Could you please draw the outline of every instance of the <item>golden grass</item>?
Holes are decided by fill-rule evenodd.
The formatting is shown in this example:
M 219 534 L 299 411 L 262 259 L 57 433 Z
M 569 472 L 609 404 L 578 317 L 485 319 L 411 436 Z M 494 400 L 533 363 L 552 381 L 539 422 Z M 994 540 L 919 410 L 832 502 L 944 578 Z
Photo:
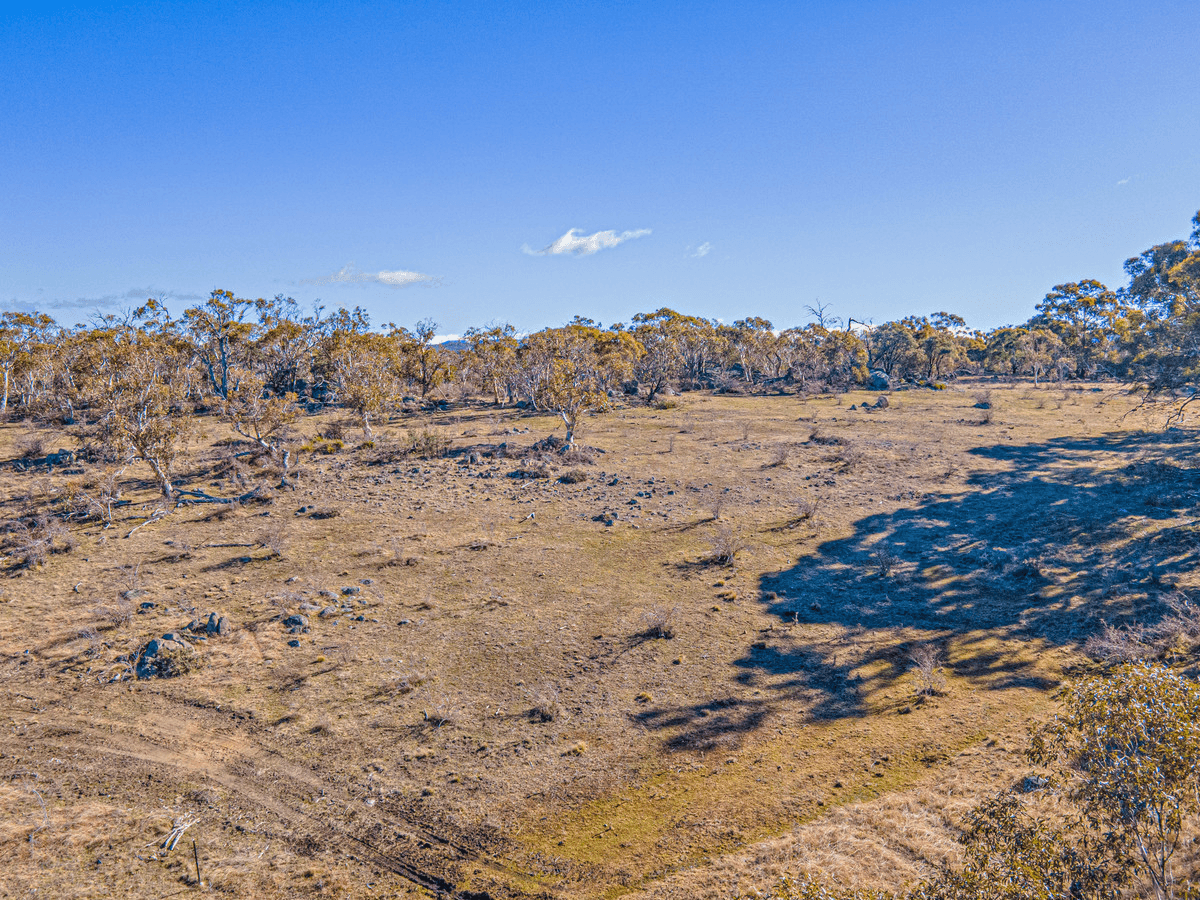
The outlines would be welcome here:
M 992 384 L 993 421 L 980 425 L 971 390 L 896 393 L 888 410 L 849 410 L 867 398 L 682 396 L 671 409 L 629 407 L 587 420 L 580 443 L 605 450 L 590 464 L 539 459 L 551 478 L 519 478 L 535 441 L 561 430 L 556 420 L 479 406 L 405 416 L 380 429 L 373 447 L 303 453 L 298 487 L 265 506 L 183 508 L 151 520 L 161 503 L 130 468 L 114 525 L 71 524 L 75 548 L 6 578 L 0 598 L 0 714 L 1 858 L 21 881 L 63 895 L 163 896 L 191 877 L 178 852 L 151 860 L 144 851 L 174 815 L 190 814 L 211 884 L 243 896 L 391 896 L 414 887 L 404 867 L 460 887 L 573 896 L 723 896 L 793 866 L 895 887 L 954 855 L 954 821 L 975 799 L 1019 774 L 1019 734 L 1051 709 L 1049 698 L 1098 620 L 1153 615 L 1159 593 L 1191 585 L 1195 550 L 1174 471 L 1191 472 L 1190 447 L 1119 419 L 1133 403 L 1113 393 L 1077 395 L 1056 410 L 1038 392 Z M 129 682 L 123 661 L 146 641 L 216 610 L 234 630 L 198 645 L 204 665 L 180 678 Z M 0 505 L 9 519 L 52 504 L 78 474 L 0 469 Z M 184 478 L 219 493 L 225 426 L 210 418 L 180 468 Z M 946 690 L 922 699 L 908 655 L 922 644 L 936 644 L 946 662 Z M 712 564 L 713 535 L 728 525 L 744 545 L 731 566 Z M 451 454 L 427 459 L 387 456 L 416 433 Z M 22 778 L 44 785 L 52 828 L 28 841 L 42 808 Z M 13 457 L 29 426 L 0 425 L 0 460 Z M 308 632 L 287 635 L 281 619 L 304 610 Z M 137 608 L 127 621 L 106 612 L 124 594 Z M 303 421 L 302 440 L 314 439 L 331 417 Z M 649 627 L 668 611 L 670 631 Z

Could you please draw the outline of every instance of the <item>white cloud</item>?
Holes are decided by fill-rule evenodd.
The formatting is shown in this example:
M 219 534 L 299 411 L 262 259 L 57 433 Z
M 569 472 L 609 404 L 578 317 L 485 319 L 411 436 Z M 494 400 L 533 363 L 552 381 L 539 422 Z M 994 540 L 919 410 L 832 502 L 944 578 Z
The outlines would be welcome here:
M 376 272 L 359 272 L 351 262 L 334 274 L 326 277 L 306 280 L 302 283 L 317 285 L 322 285 L 339 283 L 356 284 L 377 283 L 391 287 L 400 288 L 422 283 L 436 283 L 437 279 L 433 276 L 406 270 L 383 270 Z
M 712 251 L 712 246 L 710 242 L 704 242 L 693 252 L 689 255 L 693 258 L 702 258 L 708 255 Z
M 1121 186 L 1127 184 L 1131 181 L 1131 177 L 1127 177 L 1116 182 L 1117 186 Z
M 628 240 L 651 234 L 651 229 L 629 230 L 619 233 L 614 230 L 599 231 L 590 235 L 581 234 L 579 229 L 573 228 L 542 250 L 533 250 L 527 245 L 522 245 L 522 251 L 530 255 L 556 255 L 569 254 L 577 256 L 591 255 L 603 249 L 614 248 Z

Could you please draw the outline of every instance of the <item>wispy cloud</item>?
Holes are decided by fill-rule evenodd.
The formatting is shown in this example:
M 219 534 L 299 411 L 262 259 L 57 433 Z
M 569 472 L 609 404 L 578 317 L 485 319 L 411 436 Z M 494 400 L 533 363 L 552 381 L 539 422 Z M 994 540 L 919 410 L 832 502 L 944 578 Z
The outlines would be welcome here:
M 302 283 L 315 285 L 342 284 L 362 284 L 375 283 L 396 288 L 402 288 L 417 284 L 436 284 L 439 280 L 433 276 L 413 271 L 403 270 L 383 270 L 376 272 L 362 272 L 357 270 L 352 262 L 332 275 L 321 278 L 303 280 Z
M 1127 177 L 1120 180 L 1116 183 L 1117 186 L 1121 186 L 1127 184 L 1131 181 L 1131 177 Z
M 708 255 L 712 249 L 712 244 L 709 242 L 704 242 L 688 255 L 693 258 L 702 258 Z
M 539 256 L 568 254 L 577 256 L 592 255 L 604 249 L 614 248 L 626 241 L 651 234 L 651 229 L 629 230 L 619 233 L 614 230 L 599 231 L 590 235 L 581 234 L 580 229 L 572 228 L 565 234 L 546 247 L 540 250 L 533 250 L 526 244 L 520 249 L 527 254 Z
M 25 301 L 14 298 L 3 305 L 5 309 L 21 311 L 78 310 L 116 310 L 138 306 L 150 298 L 161 299 L 168 303 L 173 301 L 184 302 L 193 302 L 207 299 L 208 295 L 188 292 L 177 292 L 150 287 L 142 288 L 135 287 L 127 290 L 94 297 L 40 299 L 33 301 Z M 43 295 L 45 290 L 39 289 L 37 293 Z

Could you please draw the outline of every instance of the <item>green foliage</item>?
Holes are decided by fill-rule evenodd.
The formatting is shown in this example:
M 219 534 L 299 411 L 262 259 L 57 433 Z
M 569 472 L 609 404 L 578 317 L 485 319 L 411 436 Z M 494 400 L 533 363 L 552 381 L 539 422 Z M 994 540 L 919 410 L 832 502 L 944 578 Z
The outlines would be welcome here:
M 1116 851 L 1149 877 L 1160 897 L 1175 896 L 1174 858 L 1188 827 L 1195 828 L 1200 810 L 1200 689 L 1195 682 L 1160 665 L 1139 664 L 1125 666 L 1109 677 L 1089 679 L 1064 691 L 1066 711 L 1034 739 L 1031 756 L 1038 763 L 1058 765 L 1068 774 L 1071 798 L 1076 802 L 1089 827 L 1105 833 Z

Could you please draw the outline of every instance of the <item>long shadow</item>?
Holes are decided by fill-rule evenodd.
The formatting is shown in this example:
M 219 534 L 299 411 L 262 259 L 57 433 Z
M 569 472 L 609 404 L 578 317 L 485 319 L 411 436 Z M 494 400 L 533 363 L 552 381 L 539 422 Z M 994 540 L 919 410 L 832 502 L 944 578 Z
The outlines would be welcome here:
M 968 492 L 928 494 L 917 506 L 861 518 L 850 536 L 824 542 L 789 569 L 762 575 L 758 588 L 767 611 L 795 628 L 776 628 L 768 641 L 747 638 L 748 648 L 733 664 L 732 681 L 759 689 L 752 698 L 642 711 L 636 718 L 646 728 L 669 730 L 668 749 L 707 749 L 734 742 L 759 727 L 784 697 L 805 699 L 813 719 L 866 715 L 868 696 L 906 676 L 913 666 L 908 656 L 918 642 L 955 646 L 955 674 L 971 678 L 981 690 L 1016 686 L 1051 687 L 1029 654 L 1013 652 L 1023 640 L 1056 646 L 1078 645 L 1107 622 L 1153 624 L 1164 616 L 1175 579 L 1200 564 L 1200 525 L 1187 520 L 1200 499 L 1200 444 L 1189 431 L 1160 434 L 1122 432 L 1087 438 L 1063 438 L 1026 446 L 1003 444 L 977 448 L 974 455 L 1008 464 L 1008 471 L 968 476 Z M 841 626 L 835 629 L 803 629 L 806 624 Z

